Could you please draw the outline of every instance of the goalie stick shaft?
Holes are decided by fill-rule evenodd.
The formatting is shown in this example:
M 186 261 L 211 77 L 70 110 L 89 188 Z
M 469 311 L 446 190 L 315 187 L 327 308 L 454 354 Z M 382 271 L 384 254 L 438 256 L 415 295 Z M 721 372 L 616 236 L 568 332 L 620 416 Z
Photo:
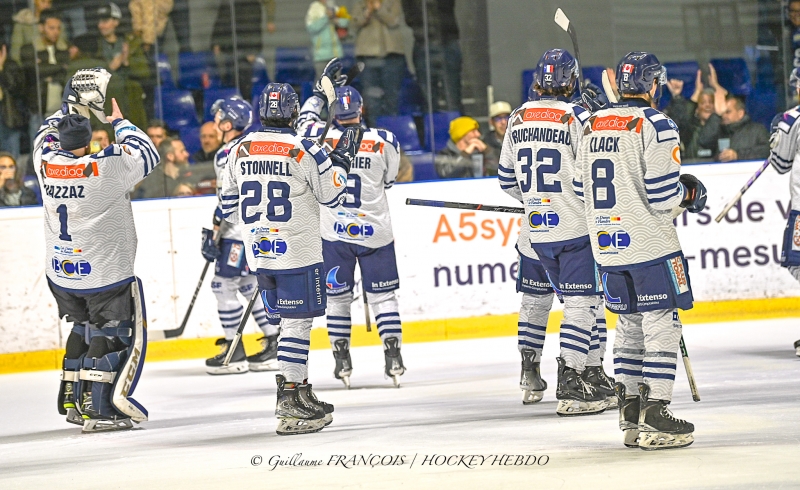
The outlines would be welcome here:
M 755 172 L 735 196 L 729 202 L 715 219 L 718 224 L 736 204 L 740 201 L 744 194 L 754 183 L 767 168 L 770 164 L 768 159 L 763 162 L 763 163 L 759 169 Z
M 236 333 L 226 354 L 223 364 L 224 366 L 228 366 L 235 350 L 241 340 L 243 333 L 245 327 L 249 317 L 253 310 L 254 304 L 260 293 L 258 286 L 257 285 L 245 311 Z
M 683 360 L 692 395 L 693 401 L 698 402 L 700 401 L 700 397 L 696 382 L 694 376 L 689 356 L 684 341 L 683 336 L 681 336 L 680 343 L 680 347 Z
M 410 205 L 430 207 L 436 207 L 457 209 L 485 211 L 510 213 L 519 214 L 524 214 L 525 212 L 524 208 L 516 207 L 478 204 L 454 202 L 433 200 L 429 200 L 406 198 L 406 205 Z
M 365 65 L 363 61 L 357 61 L 350 69 L 346 74 L 346 78 L 345 85 L 350 85 L 352 81 L 356 78 L 364 71 Z

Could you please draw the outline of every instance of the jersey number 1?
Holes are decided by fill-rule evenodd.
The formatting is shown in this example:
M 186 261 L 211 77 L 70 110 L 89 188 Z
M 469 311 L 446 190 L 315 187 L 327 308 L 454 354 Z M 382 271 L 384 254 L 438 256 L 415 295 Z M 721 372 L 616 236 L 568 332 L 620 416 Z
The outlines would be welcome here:
M 60 226 L 60 232 L 59 239 L 63 241 L 72 241 L 71 236 L 68 232 L 68 217 L 67 208 L 65 204 L 60 204 L 56 210 L 59 216 Z

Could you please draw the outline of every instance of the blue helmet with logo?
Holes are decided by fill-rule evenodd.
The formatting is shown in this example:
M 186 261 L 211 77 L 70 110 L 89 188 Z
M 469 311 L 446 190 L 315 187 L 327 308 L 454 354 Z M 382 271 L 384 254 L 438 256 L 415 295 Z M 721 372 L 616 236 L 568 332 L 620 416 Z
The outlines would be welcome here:
M 617 67 L 616 72 L 616 84 L 621 95 L 633 95 L 649 93 L 653 86 L 653 81 L 657 82 L 657 90 L 654 100 L 660 99 L 661 87 L 667 83 L 666 70 L 654 54 L 646 52 L 631 52 L 622 58 Z
M 336 98 L 333 104 L 334 117 L 339 120 L 346 120 L 355 118 L 360 114 L 363 104 L 362 98 L 359 92 L 354 88 L 350 86 L 335 87 Z
M 215 101 L 211 109 L 211 114 L 215 117 L 221 113 L 220 118 L 220 122 L 227 121 L 231 121 L 233 130 L 242 131 L 251 124 L 253 111 L 250 103 L 244 100 L 239 96 L 233 96 Z
M 577 81 L 579 77 L 579 67 L 575 58 L 567 51 L 563 49 L 550 49 L 543 54 L 538 63 L 534 72 L 534 76 L 532 88 L 548 90 L 556 90 L 566 88 L 570 89 L 570 94 L 575 89 Z
M 299 106 L 298 97 L 291 85 L 282 83 L 273 83 L 268 84 L 261 93 L 259 100 L 259 115 L 262 122 L 271 119 L 281 119 L 290 120 L 295 118 L 299 110 Z

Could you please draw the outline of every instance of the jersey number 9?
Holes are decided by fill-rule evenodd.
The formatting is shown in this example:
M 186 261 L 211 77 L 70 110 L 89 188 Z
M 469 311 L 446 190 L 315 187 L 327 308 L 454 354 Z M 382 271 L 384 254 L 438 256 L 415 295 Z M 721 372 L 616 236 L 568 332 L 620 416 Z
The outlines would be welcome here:
M 276 222 L 288 222 L 292 216 L 292 205 L 289 199 L 290 191 L 289 183 L 273 181 L 267 184 L 267 210 L 266 217 L 269 221 Z M 262 213 L 258 211 L 248 216 L 247 208 L 253 206 L 257 206 L 261 204 L 263 192 L 263 188 L 261 183 L 257 181 L 247 181 L 241 184 L 241 195 L 248 195 L 241 202 L 241 211 L 242 221 L 246 224 L 250 224 L 260 220 Z

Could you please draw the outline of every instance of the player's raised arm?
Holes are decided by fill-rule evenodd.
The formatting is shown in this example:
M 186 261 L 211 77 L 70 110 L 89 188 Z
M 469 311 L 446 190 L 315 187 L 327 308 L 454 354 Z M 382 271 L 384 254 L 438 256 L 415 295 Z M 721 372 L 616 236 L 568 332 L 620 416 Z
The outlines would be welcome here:
M 321 79 L 326 76 L 332 80 L 339 80 L 342 64 L 338 58 L 333 58 L 326 65 L 320 78 L 316 81 L 312 95 L 303 104 L 301 108 L 295 125 L 297 134 L 306 137 L 318 137 L 322 129 L 313 127 L 318 123 L 325 124 L 321 117 L 321 112 L 323 107 L 327 107 L 329 102 L 321 85 Z
M 112 114 L 106 118 L 114 129 L 116 144 L 111 145 L 98 154 L 98 158 L 102 158 L 114 156 L 119 157 L 126 165 L 125 184 L 128 188 L 132 188 L 148 176 L 153 169 L 160 163 L 160 157 L 157 148 L 148 135 L 124 117 L 119 108 L 116 99 L 112 99 Z
M 347 192 L 347 176 L 355 156 L 359 149 L 363 133 L 361 127 L 347 127 L 342 133 L 336 146 L 329 157 L 324 150 L 311 141 L 303 139 L 301 141 L 307 154 L 303 157 L 304 163 L 308 163 L 307 174 L 309 184 L 316 198 L 320 204 L 331 208 L 339 206 L 344 200 Z

